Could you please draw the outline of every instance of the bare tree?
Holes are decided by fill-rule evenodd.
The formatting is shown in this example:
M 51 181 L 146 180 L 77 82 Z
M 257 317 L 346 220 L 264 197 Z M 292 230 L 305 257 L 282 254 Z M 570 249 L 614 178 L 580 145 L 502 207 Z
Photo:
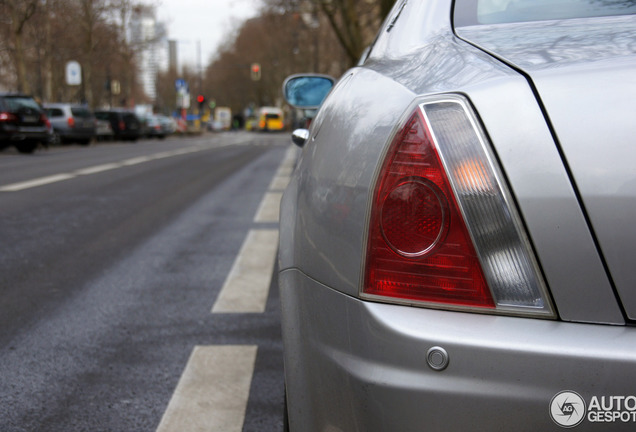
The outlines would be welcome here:
M 25 59 L 25 48 L 23 42 L 23 37 L 26 23 L 33 17 L 38 8 L 39 0 L 4 0 L 1 4 L 5 11 L 5 16 L 9 17 L 10 25 L 10 36 L 12 43 L 11 51 L 12 51 L 17 78 L 17 87 L 19 92 L 30 93 L 30 86 L 27 77 L 27 71 Z
M 99 40 L 96 34 L 97 28 L 107 9 L 105 2 L 102 0 L 79 0 L 80 19 L 79 20 L 83 41 L 82 55 L 83 59 L 83 68 L 84 94 L 85 100 L 90 106 L 94 106 L 93 90 L 93 67 L 95 60 L 95 50 Z
M 296 12 L 305 16 L 309 13 L 318 12 L 327 19 L 340 44 L 347 54 L 350 65 L 355 64 L 366 48 L 372 41 L 381 23 L 391 10 L 395 0 L 265 0 L 270 8 Z
M 245 22 L 232 38 L 227 41 L 224 48 L 206 70 L 203 91 L 206 97 L 215 99 L 217 104 L 230 106 L 234 112 L 240 112 L 248 106 L 276 105 L 281 103 L 281 85 L 286 76 L 294 73 L 309 72 L 327 73 L 338 77 L 348 68 L 349 62 L 325 18 L 317 13 L 302 16 L 299 12 L 289 11 L 282 8 L 270 8 L 265 10 L 257 17 Z M 259 80 L 253 80 L 250 73 L 250 66 L 254 63 L 260 64 L 261 71 Z

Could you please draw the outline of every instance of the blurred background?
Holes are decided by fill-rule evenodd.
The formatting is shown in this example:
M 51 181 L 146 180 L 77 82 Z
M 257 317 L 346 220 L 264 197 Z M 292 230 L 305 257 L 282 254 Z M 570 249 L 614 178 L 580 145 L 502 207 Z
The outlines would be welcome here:
M 287 75 L 302 72 L 324 73 L 337 77 L 357 62 L 392 6 L 395 0 L 240 0 L 233 2 L 210 0 L 201 3 L 191 0 L 153 2 L 148 0 L 0 0 L 0 92 L 14 92 L 32 95 L 39 103 L 62 102 L 85 104 L 90 108 L 142 108 L 175 117 L 194 114 L 205 120 L 218 107 L 229 107 L 232 113 L 245 113 L 247 118 L 261 106 L 281 106 L 281 83 Z M 191 27 L 187 41 L 179 33 L 177 24 Z M 210 46 L 210 40 L 218 41 L 215 46 Z M 213 10 L 205 4 L 215 5 Z

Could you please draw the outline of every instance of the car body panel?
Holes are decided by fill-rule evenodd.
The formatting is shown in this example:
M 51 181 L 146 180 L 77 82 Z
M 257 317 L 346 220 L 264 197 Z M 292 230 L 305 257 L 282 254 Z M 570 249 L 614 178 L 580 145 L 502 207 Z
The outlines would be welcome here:
M 358 294 L 362 252 L 366 228 L 366 206 L 359 204 L 367 201 L 373 176 L 383 149 L 405 109 L 415 96 L 405 88 L 371 70 L 359 69 L 352 72 L 341 80 L 324 102 L 321 111 L 312 124 L 311 134 L 300 159 L 292 188 L 304 191 L 296 197 L 293 191 L 285 191 L 282 207 L 292 209 L 304 217 L 291 220 L 289 214 L 281 215 L 281 235 L 286 237 L 281 241 L 281 267 L 296 266 L 301 268 L 311 276 L 319 277 L 327 284 L 352 295 Z M 289 256 L 285 244 L 293 242 L 301 242 L 293 248 L 294 256 Z M 367 79 L 375 82 L 375 93 L 370 93 L 365 86 Z M 334 103 L 338 100 L 358 101 L 356 106 Z M 382 97 L 383 105 L 374 103 L 376 97 Z M 335 228 L 339 231 L 336 237 L 329 230 Z M 321 174 L 317 177 L 307 175 L 314 172 Z M 343 136 L 342 131 L 347 130 L 351 132 Z M 360 114 L 352 115 L 356 111 Z
M 96 120 L 93 114 L 87 107 L 79 105 L 64 103 L 46 103 L 44 108 L 50 121 L 54 131 L 61 141 L 66 142 L 79 142 L 85 144 L 89 143 L 96 135 Z
M 513 64 L 529 75 L 544 105 L 598 241 L 612 278 L 629 318 L 636 319 L 636 270 L 632 264 L 636 251 L 636 232 L 631 223 L 636 213 L 636 171 L 633 167 L 636 154 L 633 138 L 636 128 L 633 117 L 636 100 L 636 48 L 633 43 L 636 38 L 636 16 L 557 21 L 547 27 L 532 23 L 457 29 L 461 36 Z
M 279 276 L 289 418 L 292 431 L 408 431 L 561 430 L 548 415 L 551 398 L 564 389 L 579 392 L 586 400 L 595 395 L 632 395 L 636 366 L 636 329 L 627 323 L 599 244 L 599 233 L 593 216 L 588 215 L 588 201 L 581 202 L 579 174 L 571 170 L 567 148 L 560 146 L 561 133 L 541 105 L 544 96 L 527 76 L 495 54 L 456 37 L 450 25 L 451 0 L 397 2 L 366 59 L 342 77 L 325 100 L 311 126 L 295 172 L 281 202 Z M 447 94 L 460 94 L 469 101 L 486 134 L 526 230 L 558 314 L 555 320 L 500 316 L 376 303 L 359 299 L 374 181 L 391 140 L 421 98 Z M 451 361 L 444 371 L 433 371 L 427 364 L 427 351 L 436 345 L 445 348 Z M 633 430 L 633 423 L 598 424 L 585 420 L 576 430 Z M 593 141 L 580 148 L 584 161 L 591 161 L 599 143 Z M 627 224 L 635 214 L 629 211 L 632 195 L 613 193 L 626 206 Z M 561 105 L 554 101 L 555 118 L 565 114 L 567 100 L 561 96 Z M 624 241 L 628 244 L 626 259 L 633 259 L 633 241 L 628 234 Z M 600 223 L 613 221 L 605 214 Z
M 110 122 L 114 137 L 116 139 L 135 141 L 141 137 L 142 131 L 142 127 L 141 122 L 135 113 L 126 110 L 115 109 L 111 110 L 96 110 L 95 113 L 96 118 Z
M 0 115 L 5 116 L 13 116 L 12 120 L 0 120 L 0 148 L 13 145 L 21 152 L 26 153 L 32 153 L 39 144 L 48 144 L 51 138 L 44 114 L 43 110 L 31 96 L 16 94 L 6 94 L 0 94 Z
M 579 202 L 552 136 L 530 87 L 524 79 L 520 78 L 503 84 L 497 82 L 497 92 L 492 84 L 484 84 L 470 89 L 470 97 L 481 117 L 495 147 L 536 251 L 561 319 L 571 321 L 623 324 L 624 319 Z
M 442 311 L 365 302 L 324 286 L 296 269 L 280 273 L 281 298 L 285 298 L 282 313 L 290 430 L 315 431 L 379 432 L 390 431 L 562 431 L 550 418 L 549 405 L 552 397 L 564 390 L 576 391 L 585 399 L 598 394 L 632 395 L 636 378 L 635 355 L 636 333 L 630 328 Z M 434 347 L 445 348 L 449 359 L 448 367 L 440 372 L 427 365 L 427 351 Z M 632 431 L 634 424 L 617 422 L 610 425 L 585 422 L 574 429 L 584 431 Z M 608 387 L 608 379 L 615 376 L 622 378 Z

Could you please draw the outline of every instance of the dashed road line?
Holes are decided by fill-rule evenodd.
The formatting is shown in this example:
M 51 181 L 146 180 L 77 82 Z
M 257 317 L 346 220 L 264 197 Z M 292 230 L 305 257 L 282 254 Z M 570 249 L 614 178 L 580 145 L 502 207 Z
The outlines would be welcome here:
M 1 187 L 0 186 L 0 191 L 5 192 L 12 192 L 30 188 L 44 185 L 61 181 L 73 178 L 77 175 L 69 174 L 58 174 L 30 180 L 11 184 Z
M 257 352 L 257 346 L 196 346 L 193 351 L 156 432 L 187 432 L 210 431 L 239 432 L 242 431 Z
M 147 156 L 131 158 L 122 161 L 98 165 L 80 169 L 67 173 L 62 173 L 58 174 L 15 183 L 6 185 L 0 187 L 0 192 L 14 192 L 58 182 L 78 177 L 78 176 L 89 175 L 133 165 L 145 162 L 196 152 L 208 149 L 208 147 L 197 146 L 184 148 L 172 151 L 162 152 Z
M 280 203 L 282 196 L 282 192 L 267 192 L 263 198 L 260 205 L 255 218 L 255 222 L 260 223 L 275 223 L 279 221 L 279 211 Z
M 170 151 L 166 151 L 145 156 L 131 158 L 117 162 L 103 164 L 76 170 L 66 173 L 57 174 L 0 186 L 0 192 L 15 192 L 62 181 L 75 178 L 81 176 L 94 174 L 156 160 L 197 152 L 214 148 L 218 148 L 236 145 L 242 145 L 250 141 L 233 142 L 225 143 L 212 146 L 206 145 L 199 145 L 182 148 Z
M 273 272 L 278 244 L 278 229 L 256 229 L 250 231 L 239 253 L 220 293 L 212 309 L 212 313 L 264 313 Z
M 156 432 L 199 431 L 241 432 L 243 425 L 258 346 L 196 346 Z M 275 264 L 279 233 L 277 229 L 251 229 L 248 234 L 219 294 L 212 308 L 211 313 L 264 313 Z M 283 190 L 289 182 L 296 158 L 296 147 L 291 147 L 287 153 L 262 200 L 254 220 L 255 223 L 265 223 L 278 222 L 280 201 Z

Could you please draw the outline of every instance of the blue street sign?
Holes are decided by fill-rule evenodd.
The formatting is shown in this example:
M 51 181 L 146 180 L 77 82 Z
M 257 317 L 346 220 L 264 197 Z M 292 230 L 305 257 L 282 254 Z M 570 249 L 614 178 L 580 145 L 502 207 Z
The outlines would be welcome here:
M 177 91 L 184 90 L 187 92 L 188 88 L 188 86 L 187 82 L 183 79 L 176 79 L 175 82 L 175 87 Z

